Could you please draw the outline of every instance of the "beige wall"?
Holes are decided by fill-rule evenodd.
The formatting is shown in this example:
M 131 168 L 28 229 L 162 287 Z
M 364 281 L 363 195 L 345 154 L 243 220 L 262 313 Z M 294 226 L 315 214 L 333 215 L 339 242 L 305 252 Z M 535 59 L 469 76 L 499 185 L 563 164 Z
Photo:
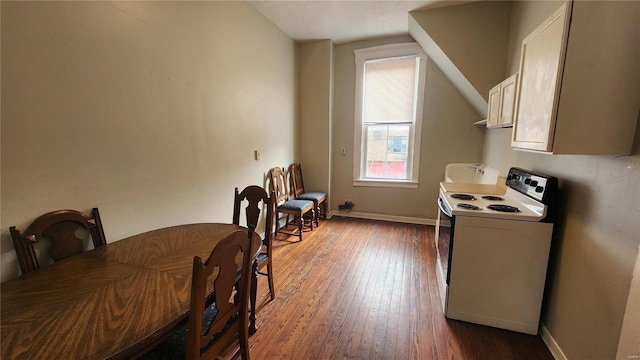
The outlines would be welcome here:
M 334 92 L 332 172 L 332 209 L 337 210 L 337 205 L 348 199 L 355 203 L 354 212 L 369 214 L 384 215 L 424 219 L 436 219 L 436 202 L 439 186 L 446 164 L 452 162 L 475 162 L 481 160 L 484 128 L 472 125 L 479 118 L 477 114 L 432 61 L 427 61 L 427 75 L 423 116 L 419 181 L 418 189 L 365 187 L 356 187 L 352 186 L 353 174 L 353 158 L 355 91 L 355 60 L 353 50 L 390 43 L 412 41 L 408 36 L 371 41 L 365 41 L 346 43 L 335 46 Z M 347 155 L 341 155 L 339 150 L 342 146 L 347 148 Z
M 562 350 L 569 359 L 615 359 L 627 301 L 638 301 L 630 296 L 630 285 L 640 243 L 640 185 L 640 127 L 637 128 L 633 155 L 624 157 L 547 155 L 515 151 L 510 148 L 511 128 L 487 130 L 485 141 L 483 162 L 506 173 L 510 166 L 523 167 L 557 176 L 561 181 L 561 218 L 555 228 L 542 321 Z M 506 76 L 517 71 L 520 57 L 520 44 L 523 38 L 558 7 L 559 2 L 515 2 L 512 11 L 512 24 Z M 639 340 L 635 329 L 635 341 Z M 635 354 L 624 354 L 623 358 Z
M 421 11 L 415 11 L 411 13 L 413 17 L 435 42 L 455 66 L 469 81 L 486 101 L 488 97 L 489 90 L 504 79 L 505 58 L 504 54 L 507 48 L 509 33 L 509 16 L 512 3 L 507 1 L 480 1 L 454 6 L 449 6 Z
M 299 156 L 296 160 L 301 163 L 303 172 L 306 191 L 321 191 L 328 194 L 328 201 L 331 202 L 330 189 L 331 167 L 331 131 L 333 44 L 329 39 L 302 43 L 297 46 L 299 77 L 299 107 L 300 129 L 298 139 L 298 152 Z
M 139 232 L 176 224 L 208 221 L 231 222 L 233 188 L 262 183 L 264 173 L 272 166 L 291 163 L 294 159 L 294 124 L 296 120 L 295 43 L 250 6 L 243 2 L 2 2 L 2 155 L 1 253 L 2 281 L 19 274 L 8 230 L 12 224 L 22 229 L 38 215 L 54 209 L 71 208 L 85 211 L 95 206 L 99 207 L 108 241 L 112 242 Z M 263 156 L 257 162 L 253 157 L 253 150 L 260 150 Z

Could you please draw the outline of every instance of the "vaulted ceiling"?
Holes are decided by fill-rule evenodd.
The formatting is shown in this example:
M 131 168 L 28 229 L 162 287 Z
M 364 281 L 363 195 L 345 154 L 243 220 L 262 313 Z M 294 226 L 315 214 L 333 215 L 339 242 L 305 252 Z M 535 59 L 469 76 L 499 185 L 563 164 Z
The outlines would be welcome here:
M 326 1 L 309 0 L 287 1 L 275 1 L 247 0 L 247 2 L 275 24 L 290 37 L 298 41 L 330 39 L 335 43 L 339 43 L 404 34 L 408 34 L 408 12 L 415 10 L 460 4 L 469 1 L 448 1 L 438 0 L 416 1 L 342 1 L 338 0 Z
M 438 0 L 416 1 L 352 1 L 330 0 L 326 1 L 308 0 L 287 1 L 259 0 L 245 0 L 293 39 L 299 42 L 330 39 L 334 44 L 399 35 L 409 35 L 425 49 L 430 59 L 435 62 L 461 94 L 483 119 L 487 113 L 487 96 L 490 88 L 501 81 L 504 75 L 509 22 L 510 3 L 497 1 L 454 1 Z

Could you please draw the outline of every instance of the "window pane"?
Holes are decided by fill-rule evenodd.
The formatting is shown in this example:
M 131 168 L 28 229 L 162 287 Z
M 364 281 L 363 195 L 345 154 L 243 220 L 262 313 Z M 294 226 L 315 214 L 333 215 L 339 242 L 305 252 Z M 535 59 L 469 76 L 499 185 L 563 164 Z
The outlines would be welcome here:
M 363 123 L 398 122 L 413 122 L 416 74 L 416 56 L 369 61 L 365 62 L 364 75 L 363 118 Z
M 366 150 L 366 161 L 365 178 L 371 178 L 400 179 L 407 179 L 408 140 L 410 129 L 410 125 L 365 125 L 366 135 L 365 152 Z

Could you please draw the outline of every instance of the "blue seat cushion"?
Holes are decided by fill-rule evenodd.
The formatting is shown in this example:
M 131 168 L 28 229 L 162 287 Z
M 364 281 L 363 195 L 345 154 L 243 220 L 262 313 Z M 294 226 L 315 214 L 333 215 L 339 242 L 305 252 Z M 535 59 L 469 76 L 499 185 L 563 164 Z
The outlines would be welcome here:
M 186 355 L 186 345 L 188 329 L 188 323 L 174 332 L 170 337 L 165 340 L 156 347 L 145 354 L 140 358 L 143 360 L 184 360 Z M 205 314 L 202 329 L 203 333 L 207 329 L 210 323 L 212 322 L 218 311 L 216 306 L 213 304 L 205 309 Z
M 261 252 L 256 258 L 256 262 L 259 263 L 260 263 L 266 259 L 267 259 L 267 253 L 265 252 Z
M 314 207 L 313 206 L 313 202 L 309 200 L 299 200 L 295 199 L 297 200 L 289 200 L 277 207 L 284 210 L 291 210 L 302 211 L 310 206 Z
M 306 200 L 319 201 L 327 196 L 326 195 L 326 194 L 322 192 L 307 192 L 298 196 L 297 199 Z

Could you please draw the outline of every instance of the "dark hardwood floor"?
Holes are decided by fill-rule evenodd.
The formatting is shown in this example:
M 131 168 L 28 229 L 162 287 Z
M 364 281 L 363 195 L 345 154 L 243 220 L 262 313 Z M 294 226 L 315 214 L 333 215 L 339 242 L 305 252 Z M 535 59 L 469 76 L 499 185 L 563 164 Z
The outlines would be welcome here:
M 429 226 L 334 217 L 321 223 L 320 227 L 305 234 L 303 242 L 296 242 L 298 238 L 281 235 L 274 241 L 274 264 L 276 299 L 269 302 L 266 278 L 260 275 L 258 286 L 258 332 L 250 338 L 250 354 L 253 359 L 487 359 L 554 359 L 539 337 L 453 320 L 446 319 L 442 313 L 435 272 L 434 227 Z

